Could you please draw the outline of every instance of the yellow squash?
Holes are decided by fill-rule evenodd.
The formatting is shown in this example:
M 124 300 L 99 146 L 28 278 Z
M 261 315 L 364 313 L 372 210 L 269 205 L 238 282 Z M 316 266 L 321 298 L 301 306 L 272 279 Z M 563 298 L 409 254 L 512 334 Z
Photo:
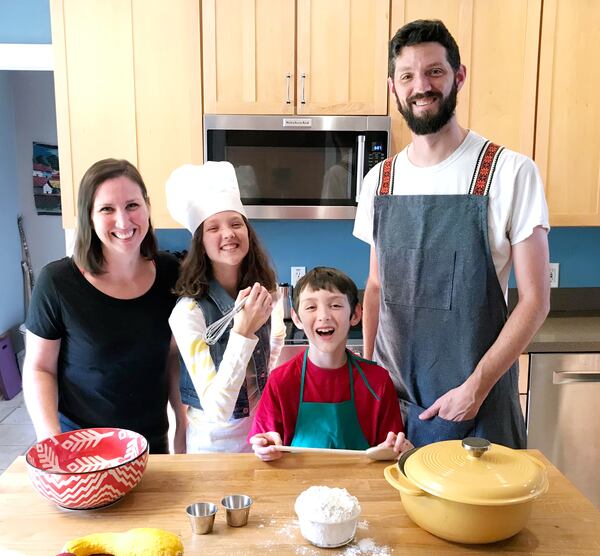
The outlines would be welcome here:
M 174 534 L 164 530 L 153 528 L 137 528 L 121 533 L 98 533 L 92 534 L 72 540 L 66 543 L 61 551 L 73 553 L 77 556 L 89 556 L 95 554 L 110 554 L 114 556 L 182 556 L 184 551 L 183 545 L 179 537 Z

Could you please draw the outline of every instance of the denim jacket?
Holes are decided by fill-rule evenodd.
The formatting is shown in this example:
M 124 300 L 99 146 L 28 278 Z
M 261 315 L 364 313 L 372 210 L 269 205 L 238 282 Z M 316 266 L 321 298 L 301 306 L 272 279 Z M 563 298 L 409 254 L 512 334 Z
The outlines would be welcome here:
M 216 281 L 212 280 L 209 285 L 209 291 L 196 301 L 203 313 L 207 327 L 222 317 L 233 308 L 235 301 Z M 252 357 L 258 389 L 261 394 L 267 381 L 268 366 L 270 355 L 270 344 L 271 324 L 269 318 L 267 322 L 255 333 L 259 340 L 253 352 Z M 184 363 L 180 360 L 181 365 L 180 382 L 180 388 L 182 403 L 189 405 L 197 409 L 202 409 L 198 395 Z M 210 354 L 217 372 L 218 372 L 229 338 L 231 324 L 215 345 L 209 346 Z M 233 413 L 233 418 L 237 419 L 249 416 L 249 403 L 245 380 L 240 390 Z

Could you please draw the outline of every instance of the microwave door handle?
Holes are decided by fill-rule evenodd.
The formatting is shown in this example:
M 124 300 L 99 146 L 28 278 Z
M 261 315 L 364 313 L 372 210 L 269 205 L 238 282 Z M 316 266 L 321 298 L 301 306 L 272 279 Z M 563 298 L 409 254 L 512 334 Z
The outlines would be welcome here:
M 366 137 L 365 135 L 359 135 L 357 138 L 358 142 L 357 157 L 356 186 L 356 202 L 358 203 L 362 187 L 364 170 L 365 141 Z

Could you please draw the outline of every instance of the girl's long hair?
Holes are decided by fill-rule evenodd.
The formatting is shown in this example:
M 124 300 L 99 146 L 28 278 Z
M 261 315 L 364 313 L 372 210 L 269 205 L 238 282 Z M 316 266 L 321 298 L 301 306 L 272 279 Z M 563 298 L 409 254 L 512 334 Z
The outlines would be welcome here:
M 204 223 L 202 223 L 193 235 L 189 251 L 181 265 L 179 278 L 173 291 L 179 296 L 198 298 L 204 296 L 208 290 L 210 281 L 213 277 L 212 264 L 206 253 L 203 243 L 203 229 Z M 276 288 L 276 280 L 274 271 L 267 255 L 259 241 L 257 236 L 247 219 L 242 215 L 243 219 L 248 231 L 249 249 L 241 264 L 240 279 L 238 285 L 238 291 L 258 282 L 270 292 L 274 292 Z

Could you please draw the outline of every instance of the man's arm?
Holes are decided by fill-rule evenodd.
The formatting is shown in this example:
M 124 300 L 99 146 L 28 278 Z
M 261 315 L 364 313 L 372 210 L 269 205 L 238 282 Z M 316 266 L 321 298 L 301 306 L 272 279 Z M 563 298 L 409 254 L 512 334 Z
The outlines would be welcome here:
M 370 259 L 369 274 L 364 292 L 362 326 L 363 331 L 364 355 L 365 359 L 372 359 L 374 350 L 375 339 L 377 331 L 379 318 L 380 290 L 380 281 L 378 271 L 378 263 L 375 248 L 371 246 Z
M 420 419 L 429 419 L 437 414 L 444 419 L 459 421 L 474 418 L 492 388 L 523 351 L 544 321 L 549 311 L 549 296 L 550 292 L 548 243 L 546 230 L 539 225 L 528 238 L 512 247 L 513 265 L 519 297 L 518 302 L 503 328 L 497 339 L 479 362 L 471 376 L 460 386 L 451 390 L 439 398 L 425 411 L 420 415 Z

